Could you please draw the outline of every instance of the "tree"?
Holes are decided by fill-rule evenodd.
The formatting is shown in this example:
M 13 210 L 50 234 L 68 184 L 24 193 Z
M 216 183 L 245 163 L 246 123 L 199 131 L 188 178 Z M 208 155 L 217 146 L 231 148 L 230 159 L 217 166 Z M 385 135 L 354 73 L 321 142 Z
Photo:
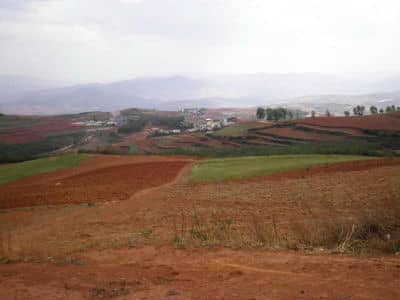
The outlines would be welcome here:
M 311 110 L 311 117 L 314 118 L 315 118 L 316 114 L 317 113 L 313 110 L 312 112 Z
M 357 106 L 353 108 L 353 111 L 354 115 L 363 116 L 365 109 L 365 107 L 363 106 L 357 105 Z
M 270 108 L 267 108 L 266 111 L 267 120 L 271 121 L 272 119 L 273 121 L 272 111 L 274 111 Z
M 350 112 L 348 111 L 344 111 L 344 115 L 347 117 L 350 116 Z
M 290 120 L 293 120 L 293 112 L 292 111 L 288 111 L 288 115 Z
M 397 106 L 397 111 L 400 111 L 400 106 Z
M 391 106 L 387 106 L 386 109 L 386 113 L 388 113 L 392 112 L 392 107 Z
M 375 115 L 376 113 L 377 115 L 378 111 L 377 107 L 373 106 L 371 106 L 370 109 L 371 114 Z
M 258 107 L 257 110 L 256 115 L 258 120 L 259 119 L 265 119 L 265 109 L 261 107 Z
M 380 108 L 379 111 L 380 114 L 383 114 L 384 112 L 383 108 Z

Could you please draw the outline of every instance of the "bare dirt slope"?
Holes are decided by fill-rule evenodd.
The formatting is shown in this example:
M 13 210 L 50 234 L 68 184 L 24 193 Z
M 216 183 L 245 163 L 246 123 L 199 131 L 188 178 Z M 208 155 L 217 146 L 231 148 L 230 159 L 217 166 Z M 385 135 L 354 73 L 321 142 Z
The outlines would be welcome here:
M 361 259 L 348 257 L 309 255 L 284 252 L 237 251 L 226 249 L 209 249 L 181 250 L 170 247 L 146 247 L 86 253 L 81 259 L 78 265 L 68 264 L 64 265 L 25 263 L 17 265 L 3 265 L 0 269 L 0 299 L 5 300 L 21 299 L 26 300 L 40 299 L 44 300 L 67 299 L 197 299 L 269 299 L 273 300 L 302 299 L 328 299 L 332 300 L 343 299 L 363 300 L 368 299 L 397 300 L 400 296 L 399 285 L 400 261 L 396 258 L 381 258 Z
M 202 247 L 197 247 L 198 240 L 191 240 L 189 232 L 193 227 L 193 213 L 198 214 L 201 218 L 215 216 L 219 219 L 229 221 L 250 243 L 257 242 L 252 221 L 254 217 L 268 225 L 273 219 L 280 235 L 288 233 L 303 221 L 336 221 L 355 217 L 362 211 L 376 211 L 381 207 L 396 208 L 395 204 L 400 202 L 400 166 L 395 163 L 379 163 L 372 161 L 371 165 L 330 167 L 322 172 L 306 171 L 285 177 L 280 174 L 278 178 L 266 177 L 251 181 L 231 181 L 214 183 L 190 184 L 183 182 L 191 163 L 181 158 L 136 158 L 139 165 L 157 161 L 159 165 L 156 173 L 163 174 L 164 163 L 185 163 L 158 186 L 148 186 L 140 191 L 136 190 L 122 201 L 100 202 L 92 206 L 79 204 L 36 207 L 2 210 L 0 216 L 1 251 L 10 259 L 9 263 L 0 264 L 0 299 L 45 299 L 273 299 L 369 299 L 400 300 L 400 257 L 395 255 L 380 255 L 354 257 L 339 255 L 318 247 L 308 251 L 272 250 L 268 247 L 245 247 L 241 239 L 225 230 L 226 238 L 202 241 Z M 128 157 L 99 157 L 97 164 L 103 168 L 117 167 L 133 161 Z M 82 167 L 84 171 L 71 170 L 67 177 L 91 173 L 92 166 L 88 160 Z M 187 242 L 182 249 L 173 240 L 183 227 Z M 65 172 L 56 179 L 63 180 Z

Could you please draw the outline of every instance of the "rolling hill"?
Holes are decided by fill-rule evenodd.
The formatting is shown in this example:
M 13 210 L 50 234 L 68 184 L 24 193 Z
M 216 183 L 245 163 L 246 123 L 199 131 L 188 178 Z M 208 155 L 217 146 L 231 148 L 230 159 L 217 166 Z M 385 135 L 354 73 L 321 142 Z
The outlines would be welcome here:
M 352 105 L 359 104 L 372 105 L 400 104 L 400 97 L 397 91 L 400 84 L 400 77 L 396 76 L 386 77 L 373 76 L 369 78 L 356 75 L 339 76 L 313 73 L 300 73 L 298 74 L 259 74 L 193 77 L 178 76 L 147 78 L 137 78 L 130 80 L 107 83 L 86 84 L 59 88 L 37 88 L 31 89 L 15 88 L 12 96 L 1 90 L 3 94 L 0 104 L 0 110 L 7 113 L 30 114 L 49 114 L 72 113 L 95 110 L 113 111 L 131 107 L 176 110 L 189 107 L 241 107 L 263 105 L 293 104 L 307 109 L 314 108 L 323 111 L 327 108 L 335 112 L 342 112 Z

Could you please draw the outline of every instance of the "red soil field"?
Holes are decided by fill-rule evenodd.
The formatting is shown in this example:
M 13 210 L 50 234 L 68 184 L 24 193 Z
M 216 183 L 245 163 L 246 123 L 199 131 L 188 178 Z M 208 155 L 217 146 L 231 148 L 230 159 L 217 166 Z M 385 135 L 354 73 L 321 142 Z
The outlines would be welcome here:
M 125 249 L 102 251 L 93 251 L 84 255 L 81 259 L 82 265 L 76 266 L 69 264 L 62 266 L 50 263 L 25 263 L 2 265 L 0 269 L 0 299 L 5 300 L 21 299 L 25 300 L 84 299 L 90 300 L 103 299 L 149 300 L 162 299 L 189 300 L 221 300 L 226 299 L 239 300 L 262 299 L 285 300 L 291 299 L 308 300 L 322 299 L 327 300 L 341 299 L 364 300 L 373 299 L 396 300 L 400 299 L 400 293 L 398 288 L 399 262 L 397 258 L 375 258 L 363 259 L 347 257 L 320 255 L 302 255 L 297 253 L 256 251 L 223 249 L 202 249 L 188 250 L 169 247 L 158 247 L 146 246 Z
M 272 127 L 274 128 L 270 128 L 259 130 L 257 132 L 269 134 L 281 137 L 289 138 L 306 140 L 327 141 L 340 141 L 344 139 L 342 137 L 326 134 L 317 133 L 313 132 L 308 132 L 300 130 L 296 130 L 295 128 L 286 127 Z
M 0 131 L 0 143 L 7 144 L 18 144 L 31 142 L 43 140 L 48 136 L 60 134 L 67 132 L 76 131 L 82 130 L 82 127 L 73 125 L 71 121 L 69 120 L 58 118 L 42 118 L 39 124 L 35 124 L 29 127 L 24 127 L 5 130 Z
M 12 208 L 42 205 L 51 205 L 77 203 L 88 203 L 120 200 L 124 200 L 128 198 L 137 191 L 158 186 L 166 183 L 174 179 L 182 168 L 188 164 L 188 160 L 181 159 L 170 159 L 151 161 L 143 161 L 139 158 L 130 160 L 126 159 L 126 163 L 122 165 L 107 165 L 104 161 L 105 158 L 101 158 L 96 161 L 96 159 L 85 162 L 86 166 L 76 168 L 73 170 L 68 170 L 34 176 L 23 180 L 0 186 L 0 192 L 1 198 L 0 205 L 0 209 L 8 209 Z M 86 165 L 91 165 L 91 168 L 87 168 Z
M 364 209 L 372 212 L 381 207 L 397 201 L 399 196 L 399 166 L 387 161 L 381 164 L 371 161 L 361 163 L 375 169 L 363 169 L 365 165 L 327 166 L 330 172 L 280 180 L 261 178 L 253 182 L 235 181 L 201 184 L 190 184 L 177 180 L 158 188 L 145 190 L 124 201 L 97 204 L 91 208 L 82 205 L 43 207 L 2 211 L 0 221 L 0 238 L 10 232 L 9 248 L 15 253 L 15 260 L 0 266 L 0 299 L 4 300 L 103 299 L 188 299 L 237 300 L 266 299 L 283 300 L 292 299 L 307 300 L 311 299 L 400 300 L 399 282 L 400 257 L 396 255 L 356 256 L 337 254 L 318 247 L 308 251 L 261 248 L 252 249 L 219 247 L 173 247 L 173 215 L 178 222 L 185 213 L 188 230 L 193 227 L 189 218 L 195 211 L 200 216 L 216 214 L 241 226 L 254 217 L 268 222 L 274 217 L 278 232 L 285 233 L 285 228 L 302 220 L 333 220 L 350 217 Z M 68 178 L 94 170 L 119 166 L 133 163 L 132 157 L 101 156 L 66 174 L 60 174 L 60 178 Z M 186 161 L 182 158 L 136 157 L 137 164 Z
M 147 126 L 140 132 L 133 133 L 128 135 L 125 137 L 123 142 L 119 143 L 113 144 L 113 147 L 125 148 L 127 152 L 128 150 L 129 152 L 129 146 L 133 144 L 137 146 L 140 153 L 147 153 L 151 152 L 152 153 L 156 152 L 157 148 L 153 139 L 150 138 L 151 131 L 149 130 L 150 126 Z
M 203 138 L 196 136 L 185 134 L 181 135 L 176 136 L 176 143 L 182 143 L 197 144 L 206 146 L 211 147 L 217 147 L 221 145 L 221 142 L 215 139 L 211 139 L 206 137 L 204 138 Z
M 302 124 L 297 126 L 301 131 L 301 128 L 309 129 L 314 130 L 321 130 L 331 132 L 334 134 L 335 133 L 352 136 L 359 137 L 367 137 L 368 135 L 364 133 L 360 130 L 359 129 L 341 128 L 334 128 L 324 127 L 309 125 Z
M 400 119 L 394 116 L 384 115 L 369 115 L 371 116 L 356 117 L 358 116 L 346 117 L 326 117 L 308 118 L 301 120 L 296 123 L 300 124 L 315 125 L 325 127 L 350 128 L 362 129 L 367 130 L 379 130 L 396 131 L 400 131 Z
M 200 137 L 195 135 L 187 134 L 179 134 L 179 135 L 160 137 L 153 138 L 159 149 L 184 149 L 189 147 L 204 146 L 202 147 L 216 148 L 222 145 L 221 141 L 207 137 Z

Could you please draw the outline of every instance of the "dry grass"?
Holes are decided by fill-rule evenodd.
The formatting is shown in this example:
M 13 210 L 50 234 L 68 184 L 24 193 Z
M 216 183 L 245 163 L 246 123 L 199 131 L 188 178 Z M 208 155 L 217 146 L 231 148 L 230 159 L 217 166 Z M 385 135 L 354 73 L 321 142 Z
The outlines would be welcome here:
M 292 228 L 295 238 L 295 246 L 300 248 L 311 249 L 318 247 L 324 247 L 340 253 L 346 252 L 359 253 L 369 252 L 393 254 L 400 251 L 400 203 L 393 200 L 381 205 L 373 210 L 361 210 L 354 216 L 350 218 L 343 218 L 315 220 L 306 220 L 292 224 Z
M 299 221 L 294 220 L 287 226 L 280 226 L 275 216 L 267 218 L 254 214 L 244 220 L 238 221 L 230 218 L 228 212 L 221 211 L 217 212 L 200 211 L 196 207 L 189 213 L 171 216 L 169 225 L 173 243 L 178 246 L 205 246 L 209 247 L 218 246 L 237 248 L 259 248 L 305 250 L 324 249 L 334 253 L 350 253 L 355 254 L 372 253 L 393 254 L 400 251 L 400 208 L 393 203 L 392 205 L 379 207 L 374 211 L 360 211 L 358 216 L 345 219 L 326 219 L 310 218 Z
M 262 180 L 256 181 L 191 184 L 183 183 L 166 187 L 163 191 L 143 198 L 109 204 L 99 204 L 92 207 L 85 205 L 74 205 L 32 208 L 2 211 L 0 218 L 0 256 L 3 262 L 29 260 L 46 260 L 50 257 L 68 262 L 75 256 L 90 249 L 103 249 L 147 245 L 163 245 L 173 243 L 178 246 L 187 246 L 245 248 L 294 249 L 309 251 L 322 248 L 330 252 L 387 254 L 399 252 L 400 230 L 400 187 L 399 166 L 386 166 L 372 170 L 325 174 L 308 177 L 277 181 Z

